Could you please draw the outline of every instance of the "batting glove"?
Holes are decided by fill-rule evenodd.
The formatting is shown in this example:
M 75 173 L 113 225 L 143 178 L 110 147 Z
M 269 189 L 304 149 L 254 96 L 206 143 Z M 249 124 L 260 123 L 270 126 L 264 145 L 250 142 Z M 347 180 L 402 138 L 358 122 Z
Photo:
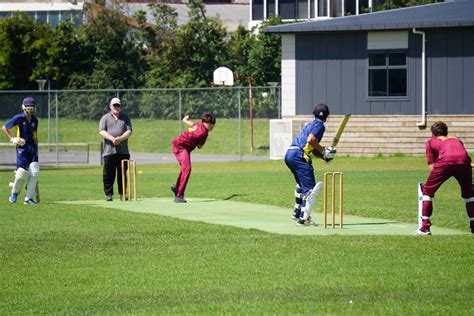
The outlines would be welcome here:
M 25 140 L 19 137 L 12 137 L 10 140 L 13 144 L 23 146 L 25 144 Z
M 330 147 L 326 147 L 323 152 L 323 160 L 327 163 L 334 159 L 336 155 L 336 148 Z

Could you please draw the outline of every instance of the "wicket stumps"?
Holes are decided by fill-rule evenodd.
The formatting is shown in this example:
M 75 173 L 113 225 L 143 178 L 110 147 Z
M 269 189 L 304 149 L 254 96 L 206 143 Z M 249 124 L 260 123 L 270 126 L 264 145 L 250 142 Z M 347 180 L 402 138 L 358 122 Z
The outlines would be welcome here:
M 122 201 L 126 201 L 128 195 L 128 200 L 133 200 L 137 201 L 137 190 L 136 179 L 137 173 L 136 164 L 136 160 L 131 160 L 125 159 L 121 161 L 122 179 Z M 132 179 L 133 179 L 133 190 L 131 185 Z M 128 181 L 128 185 L 126 185 L 126 181 Z M 124 170 L 126 166 L 127 171 Z M 132 176 L 132 170 L 133 172 L 133 177 Z M 127 174 L 127 177 L 124 175 Z
M 339 228 L 343 229 L 343 172 L 326 172 L 324 175 L 323 212 L 323 226 L 326 230 L 327 226 L 327 213 L 328 205 L 327 201 L 328 197 L 328 177 L 330 178 L 331 186 L 331 202 L 332 224 L 332 228 L 334 229 L 336 225 L 336 185 L 337 177 L 339 177 Z

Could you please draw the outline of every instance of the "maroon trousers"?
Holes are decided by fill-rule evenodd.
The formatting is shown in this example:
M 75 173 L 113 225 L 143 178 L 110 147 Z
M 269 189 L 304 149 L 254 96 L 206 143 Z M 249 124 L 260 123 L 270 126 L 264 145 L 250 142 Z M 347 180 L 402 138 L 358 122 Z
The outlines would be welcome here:
M 455 165 L 435 166 L 431 172 L 423 188 L 423 195 L 433 198 L 436 192 L 444 182 L 451 177 L 455 177 L 461 188 L 461 194 L 464 199 L 468 201 L 465 202 L 467 214 L 470 219 L 474 218 L 474 194 L 472 188 L 472 169 L 470 165 L 466 164 L 467 165 Z M 422 211 L 422 215 L 425 219 L 423 220 L 422 229 L 429 228 L 431 224 L 428 218 L 432 215 L 433 207 L 431 200 L 424 199 Z M 474 223 L 471 219 L 470 226 L 471 224 L 471 231 L 474 227 Z
M 180 166 L 180 172 L 177 179 L 176 183 L 176 187 L 178 190 L 177 197 L 184 197 L 185 190 L 191 173 L 191 163 L 190 158 L 191 152 L 179 146 L 173 142 L 173 152 Z

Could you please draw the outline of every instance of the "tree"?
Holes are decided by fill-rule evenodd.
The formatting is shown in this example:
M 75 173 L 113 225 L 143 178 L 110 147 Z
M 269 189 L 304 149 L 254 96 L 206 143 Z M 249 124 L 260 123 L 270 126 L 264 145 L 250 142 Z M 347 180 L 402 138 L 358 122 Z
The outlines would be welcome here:
M 7 19 L 0 19 L 0 89 L 37 89 L 37 84 L 34 80 L 47 74 L 42 73 L 42 62 L 47 56 L 47 50 L 52 36 L 52 32 L 47 25 L 35 23 L 24 14 L 19 14 Z
M 268 85 L 268 82 L 280 82 L 281 64 L 281 40 L 279 35 L 269 35 L 264 33 L 263 31 L 267 26 L 281 24 L 282 22 L 280 17 L 271 17 L 270 19 L 264 22 L 261 26 L 249 53 L 248 61 L 252 71 L 251 76 L 253 77 L 255 85 Z
M 164 37 L 162 42 L 156 55 L 151 62 L 151 70 L 148 76 L 148 85 L 152 87 L 199 87 L 208 86 L 212 76 L 212 72 L 226 60 L 225 40 L 227 33 L 219 19 L 206 17 L 204 5 L 201 0 L 188 1 L 189 15 L 189 22 L 176 29 L 173 37 Z
M 50 80 L 54 88 L 60 89 L 66 87 L 69 80 L 72 75 L 82 72 L 85 68 L 85 60 L 84 56 L 88 56 L 80 37 L 79 30 L 69 21 L 59 23 L 57 27 L 52 31 L 52 35 L 47 45 L 45 58 L 38 61 L 38 66 L 34 73 L 34 77 L 39 77 L 44 76 L 44 78 Z
M 230 38 L 227 46 L 228 56 L 227 67 L 233 71 L 237 75 L 241 77 L 249 77 L 253 75 L 252 67 L 249 62 L 249 57 L 253 47 L 256 41 L 256 37 L 252 33 L 253 30 L 249 30 L 245 29 L 241 24 L 235 31 L 230 34 Z

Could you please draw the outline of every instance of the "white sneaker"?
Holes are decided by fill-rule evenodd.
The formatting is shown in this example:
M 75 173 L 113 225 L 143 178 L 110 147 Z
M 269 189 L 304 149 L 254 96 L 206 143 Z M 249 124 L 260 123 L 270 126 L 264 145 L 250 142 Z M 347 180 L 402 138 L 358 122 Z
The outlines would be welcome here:
M 422 235 L 424 236 L 431 235 L 431 231 L 428 229 L 423 230 L 419 229 L 415 232 L 415 235 Z

